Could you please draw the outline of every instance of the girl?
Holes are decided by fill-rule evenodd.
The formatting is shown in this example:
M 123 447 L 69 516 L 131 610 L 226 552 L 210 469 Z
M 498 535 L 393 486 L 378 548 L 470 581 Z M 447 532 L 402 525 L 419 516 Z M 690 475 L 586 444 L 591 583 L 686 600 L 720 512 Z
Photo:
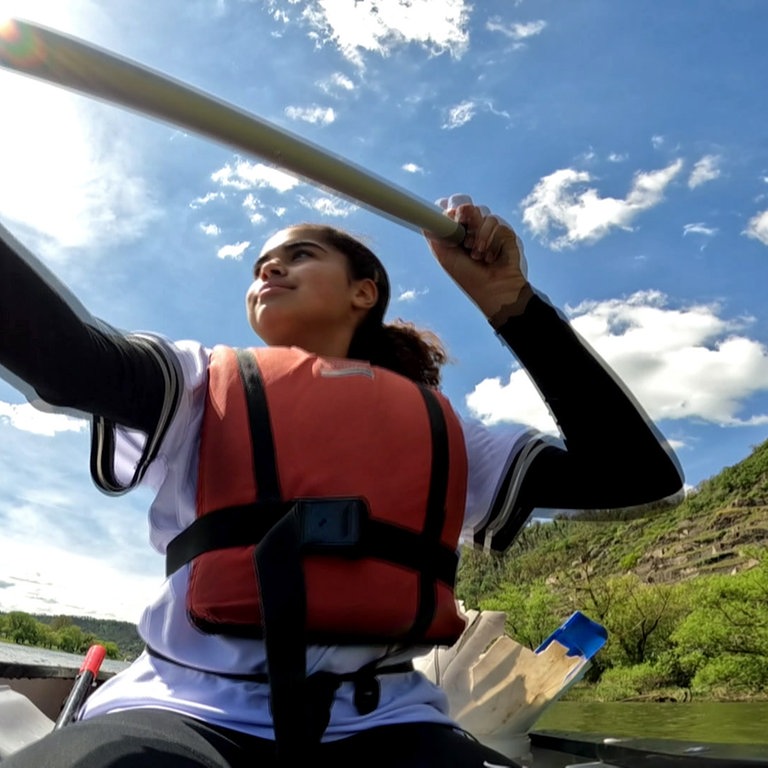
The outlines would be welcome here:
M 92 474 L 99 488 L 113 494 L 145 482 L 157 490 L 149 516 L 151 544 L 166 557 L 168 580 L 139 623 L 147 652 L 92 695 L 76 723 L 10 757 L 8 768 L 65 768 L 292 765 L 324 760 L 333 765 L 430 766 L 512 765 L 456 728 L 447 713 L 444 695 L 408 663 L 428 646 L 453 643 L 463 629 L 452 594 L 460 539 L 499 552 L 507 548 L 534 508 L 617 508 L 650 502 L 679 492 L 683 481 L 672 453 L 619 383 L 526 279 L 520 243 L 508 224 L 460 196 L 442 205 L 468 232 L 461 247 L 428 238 L 433 254 L 525 366 L 558 421 L 565 441 L 557 444 L 523 428 L 499 433 L 459 420 L 437 387 L 445 354 L 437 339 L 403 324 L 383 324 L 390 288 L 384 266 L 370 250 L 343 232 L 315 224 L 289 227 L 270 238 L 261 251 L 246 298 L 247 320 L 267 347 L 244 351 L 106 330 L 78 314 L 48 286 L 11 236 L 3 233 L 0 291 L 0 363 L 52 405 L 73 407 L 94 415 Z

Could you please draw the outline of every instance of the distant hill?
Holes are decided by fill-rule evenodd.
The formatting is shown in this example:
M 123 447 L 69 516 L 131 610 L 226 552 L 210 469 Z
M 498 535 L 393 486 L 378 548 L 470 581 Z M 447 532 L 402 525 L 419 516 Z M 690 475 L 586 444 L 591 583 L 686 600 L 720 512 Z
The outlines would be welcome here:
M 703 482 L 678 507 L 653 510 L 648 517 L 624 522 L 581 522 L 562 519 L 528 526 L 502 558 L 466 553 L 460 574 L 460 595 L 471 604 L 494 591 L 503 582 L 512 579 L 526 581 L 545 580 L 554 587 L 559 573 L 573 575 L 587 566 L 592 574 L 604 577 L 633 573 L 646 583 L 671 583 L 713 573 L 733 573 L 752 567 L 755 562 L 750 547 L 764 547 L 768 542 L 768 445 L 767 441 L 755 447 L 746 459 Z

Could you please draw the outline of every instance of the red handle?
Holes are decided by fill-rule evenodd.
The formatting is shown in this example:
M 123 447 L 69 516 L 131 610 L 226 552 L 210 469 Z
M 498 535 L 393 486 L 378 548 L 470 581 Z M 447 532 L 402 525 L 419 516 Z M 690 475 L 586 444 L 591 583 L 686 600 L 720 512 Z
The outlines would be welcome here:
M 96 644 L 90 647 L 87 653 L 79 671 L 80 674 L 86 671 L 90 671 L 95 678 L 98 673 L 102 663 L 106 655 L 106 647 Z

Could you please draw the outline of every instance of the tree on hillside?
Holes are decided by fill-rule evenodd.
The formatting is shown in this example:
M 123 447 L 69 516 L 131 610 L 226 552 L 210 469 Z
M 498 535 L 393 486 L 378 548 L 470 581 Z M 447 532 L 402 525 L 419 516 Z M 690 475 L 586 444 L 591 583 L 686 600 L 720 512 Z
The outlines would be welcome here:
M 13 611 L 6 616 L 4 633 L 7 639 L 14 643 L 29 645 L 36 645 L 43 639 L 43 635 L 36 620 L 27 614 L 19 611 Z
M 675 585 L 643 583 L 635 574 L 630 573 L 619 577 L 614 577 L 607 580 L 608 587 L 613 593 L 612 605 L 605 618 L 605 624 L 614 642 L 613 653 L 622 664 L 640 664 L 655 659 L 665 648 L 684 610 L 679 600 Z M 621 649 L 621 653 L 616 654 L 617 647 Z
M 72 653 L 85 653 L 91 645 L 96 642 L 96 638 L 92 635 L 86 633 L 78 626 L 70 624 L 64 626 L 54 633 L 57 639 L 57 647 L 64 651 Z
M 583 566 L 579 572 L 573 571 L 568 587 L 573 605 L 607 628 L 609 635 L 609 641 L 601 656 L 601 662 L 607 666 L 626 666 L 643 663 L 656 657 L 666 646 L 685 609 L 680 600 L 675 585 L 643 583 L 634 573 L 606 577 L 594 575 L 588 566 Z
M 56 632 L 61 630 L 66 627 L 73 626 L 73 621 L 71 617 L 62 615 L 54 617 L 48 624 L 52 631 Z
M 464 547 L 461 554 L 457 582 L 457 598 L 462 600 L 467 608 L 477 608 L 481 598 L 494 592 L 501 584 L 503 580 L 503 560 L 500 556 L 469 547 Z
M 696 593 L 696 607 L 674 634 L 673 639 L 677 646 L 698 650 L 710 657 L 723 652 L 768 655 L 768 556 L 764 556 L 762 562 L 756 567 L 742 573 L 711 576 L 700 583 Z
M 535 584 L 517 585 L 506 584 L 494 595 L 481 601 L 480 606 L 482 610 L 497 610 L 506 612 L 506 632 L 521 644 L 533 650 L 537 647 L 562 623 L 565 611 L 562 598 L 544 584 L 540 582 Z

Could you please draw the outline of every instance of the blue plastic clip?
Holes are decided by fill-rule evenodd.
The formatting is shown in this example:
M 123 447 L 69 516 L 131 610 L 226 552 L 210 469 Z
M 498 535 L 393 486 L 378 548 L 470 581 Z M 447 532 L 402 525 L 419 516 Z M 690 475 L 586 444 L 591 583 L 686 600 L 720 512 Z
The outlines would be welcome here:
M 607 630 L 601 625 L 591 620 L 577 610 L 536 649 L 537 654 L 545 650 L 550 643 L 555 640 L 568 649 L 567 656 L 581 656 L 588 660 L 592 658 L 606 643 L 608 635 Z

